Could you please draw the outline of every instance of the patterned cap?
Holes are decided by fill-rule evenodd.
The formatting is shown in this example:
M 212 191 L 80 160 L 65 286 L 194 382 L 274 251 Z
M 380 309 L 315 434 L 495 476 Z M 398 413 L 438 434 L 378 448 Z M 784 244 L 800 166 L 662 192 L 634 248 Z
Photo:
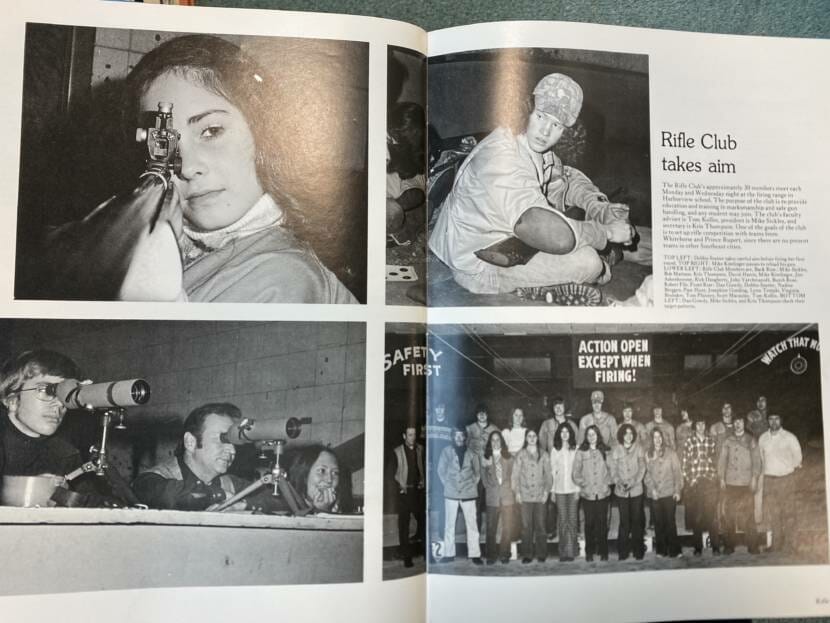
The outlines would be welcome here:
M 581 87 L 571 78 L 562 74 L 554 73 L 546 76 L 537 84 L 533 91 L 535 98 L 535 109 L 553 116 L 567 127 L 571 127 L 576 121 L 582 106 L 583 94 Z
M 598 390 L 595 390 L 591 392 L 590 398 L 591 402 L 600 401 L 600 402 L 604 401 L 604 395 L 602 391 Z

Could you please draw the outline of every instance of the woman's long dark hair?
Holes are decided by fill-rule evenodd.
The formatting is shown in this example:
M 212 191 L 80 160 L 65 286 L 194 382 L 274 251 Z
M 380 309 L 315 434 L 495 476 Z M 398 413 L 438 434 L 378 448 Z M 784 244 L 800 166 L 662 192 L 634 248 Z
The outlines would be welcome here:
M 505 459 L 511 458 L 506 443 L 500 431 L 493 431 L 488 437 L 484 452 L 484 456 L 487 460 L 493 456 L 492 445 L 492 440 L 495 435 L 501 440 L 500 456 Z
M 273 140 L 279 136 L 279 127 L 286 123 L 281 114 L 280 106 L 272 100 L 276 89 L 267 72 L 238 46 L 221 38 L 209 35 L 195 34 L 175 38 L 163 43 L 145 55 L 128 76 L 125 90 L 124 121 L 133 133 L 140 112 L 139 103 L 156 79 L 166 74 L 179 76 L 222 97 L 241 111 L 250 128 L 255 144 L 255 163 L 258 179 L 264 190 L 272 196 L 284 211 L 286 223 L 297 219 L 296 202 L 285 190 L 283 167 L 290 161 L 281 150 L 280 140 Z
M 654 428 L 650 434 L 650 442 L 648 454 L 648 458 L 653 459 L 657 457 L 656 448 L 654 444 L 654 435 L 659 434 L 663 443 L 661 445 L 660 450 L 660 454 L 661 458 L 664 454 L 666 449 L 665 435 L 664 437 L 662 430 L 658 428 Z
M 595 425 L 590 425 L 586 430 L 583 441 L 578 450 L 585 451 L 590 450 L 590 444 L 587 439 L 589 431 L 594 430 L 597 437 L 597 442 L 596 447 L 601 453 L 604 459 L 609 449 L 604 442 L 599 428 Z
M 338 461 L 336 453 L 330 448 L 317 443 L 286 454 L 285 464 L 288 472 L 288 481 L 301 497 L 305 497 L 307 489 L 309 474 L 312 467 L 322 453 L 329 453 Z M 341 512 L 350 512 L 352 508 L 352 503 L 349 474 L 341 469 L 336 490 L 336 502 Z
M 633 439 L 632 444 L 637 442 L 638 435 L 635 427 L 628 423 L 624 423 L 618 428 L 617 435 L 618 444 L 623 445 L 624 437 L 626 431 L 631 430 L 633 434 Z
M 568 446 L 572 451 L 576 446 L 576 435 L 571 425 L 567 421 L 558 425 L 558 426 L 554 434 L 554 438 L 553 445 L 556 450 L 561 450 L 563 445 L 562 440 L 561 433 L 563 429 L 567 429 L 570 433 L 568 441 Z
M 520 411 L 522 414 L 522 426 L 526 426 L 526 418 L 524 414 L 524 410 L 520 407 L 515 407 L 511 409 L 507 428 L 511 430 L 514 428 L 514 421 L 513 417 L 516 411 Z
M 538 433 L 531 428 L 527 428 L 525 434 L 525 439 L 523 444 L 522 449 L 527 449 L 528 445 L 527 438 L 529 434 L 537 434 L 537 446 L 536 444 L 537 452 L 537 463 L 542 459 L 543 449 L 539 446 L 538 441 Z
M 390 172 L 395 172 L 403 179 L 408 179 L 424 172 L 426 164 L 425 156 L 426 148 L 425 136 L 426 128 L 426 120 L 424 110 L 419 104 L 411 102 L 400 102 L 390 108 L 387 124 L 389 136 L 392 140 L 389 145 L 390 160 L 386 170 Z

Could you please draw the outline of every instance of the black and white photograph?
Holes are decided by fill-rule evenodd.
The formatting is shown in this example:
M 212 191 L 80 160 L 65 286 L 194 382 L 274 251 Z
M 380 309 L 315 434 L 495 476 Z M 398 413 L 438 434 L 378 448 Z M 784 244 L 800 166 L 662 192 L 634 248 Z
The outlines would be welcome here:
M 384 365 L 384 415 L 383 580 L 390 580 L 421 574 L 426 571 L 425 549 L 426 545 L 427 444 L 426 413 L 425 409 L 427 380 L 432 374 L 440 374 L 440 356 L 427 350 L 425 325 L 413 323 L 387 323 L 386 330 Z
M 0 319 L 0 404 L 0 556 L 4 562 L 1 596 L 146 588 L 347 583 L 363 582 L 363 532 L 365 429 L 365 324 L 338 322 L 247 322 Z
M 653 306 L 652 264 L 649 87 L 648 56 L 587 50 L 543 48 L 507 48 L 449 54 L 429 58 L 429 172 L 428 177 L 430 306 L 523 306 L 528 305 Z
M 368 43 L 305 38 L 199 34 L 30 23 L 26 24 L 15 279 L 15 299 L 353 304 L 366 302 L 367 218 Z
M 826 565 L 828 561 L 827 510 L 818 326 L 813 324 L 738 325 L 734 324 L 564 325 L 490 324 L 486 325 L 436 325 L 427 332 L 428 348 L 442 351 L 440 376 L 429 376 L 430 425 L 442 432 L 435 468 L 444 499 L 429 496 L 430 574 L 526 576 L 793 565 Z
M 426 149 L 427 145 L 426 96 L 426 58 L 417 51 L 390 45 L 387 49 L 387 134 L 386 214 L 386 302 L 391 305 L 426 305 L 426 229 L 427 225 L 426 184 Z

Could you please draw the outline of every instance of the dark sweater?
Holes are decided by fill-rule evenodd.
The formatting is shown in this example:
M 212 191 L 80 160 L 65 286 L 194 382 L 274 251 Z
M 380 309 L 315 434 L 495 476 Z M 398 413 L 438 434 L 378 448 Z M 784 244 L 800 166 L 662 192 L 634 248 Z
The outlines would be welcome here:
M 0 474 L 14 476 L 32 476 L 47 473 L 63 476 L 81 466 L 82 460 L 79 451 L 67 441 L 55 435 L 47 437 L 30 437 L 22 433 L 5 415 L 0 420 Z

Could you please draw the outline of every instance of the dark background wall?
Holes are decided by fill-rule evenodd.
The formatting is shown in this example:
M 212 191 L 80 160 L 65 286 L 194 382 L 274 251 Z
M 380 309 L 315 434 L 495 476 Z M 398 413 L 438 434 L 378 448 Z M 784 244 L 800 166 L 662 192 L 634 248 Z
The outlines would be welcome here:
M 395 461 L 393 451 L 395 447 L 403 443 L 402 435 L 406 427 L 414 426 L 418 433 L 418 443 L 423 445 L 426 422 L 426 404 L 427 376 L 411 374 L 404 375 L 401 363 L 391 366 L 384 376 L 384 513 L 392 513 L 396 511 L 397 485 L 394 479 Z M 426 347 L 425 325 L 411 324 L 409 325 L 394 325 L 396 332 L 387 332 L 385 342 L 385 353 L 394 356 L 395 350 L 410 347 Z M 426 360 L 410 359 L 409 363 L 426 363 Z M 396 532 L 393 538 L 397 539 Z
M 301 436 L 286 447 L 316 442 L 335 447 L 341 460 L 353 473 L 354 494 L 363 496 L 363 449 L 365 426 L 365 326 L 361 323 L 130 321 L 2 320 L 0 324 L 0 361 L 26 349 L 46 348 L 62 352 L 77 362 L 84 377 L 100 382 L 141 377 L 151 384 L 151 400 L 145 405 L 128 409 L 126 431 L 112 430 L 112 461 L 126 479 L 132 479 L 140 469 L 171 455 L 181 434 L 181 424 L 191 409 L 208 402 L 231 402 L 240 407 L 245 417 L 264 419 L 311 416 L 312 423 L 304 427 Z M 79 412 L 70 412 L 58 433 L 70 438 L 82 452 L 99 439 L 98 418 Z M 254 449 L 248 445 L 236 455 L 235 470 L 250 468 Z
M 538 81 L 546 75 L 554 72 L 565 73 L 582 87 L 584 100 L 577 124 L 567 130 L 554 150 L 566 164 L 578 168 L 614 200 L 630 204 L 632 221 L 640 225 L 651 225 L 651 209 L 648 57 L 641 55 L 621 54 L 565 49 L 512 48 L 503 50 L 485 50 L 430 58 L 428 71 L 430 124 L 442 141 L 452 145 L 457 137 L 473 135 L 480 139 L 499 126 L 510 126 L 522 131 L 527 115 L 524 106 Z
M 785 428 L 797 434 L 802 444 L 823 436 L 820 387 L 819 352 L 809 350 L 790 350 L 774 359 L 770 366 L 754 360 L 775 344 L 793 334 L 793 330 L 766 330 L 736 350 L 734 358 L 727 357 L 709 371 L 686 368 L 686 355 L 707 355 L 713 363 L 748 334 L 747 330 L 667 329 L 639 327 L 628 332 L 632 336 L 646 337 L 651 341 L 652 375 L 651 384 L 626 388 L 599 385 L 579 388 L 574 386 L 574 340 L 570 334 L 528 335 L 478 334 L 472 335 L 438 326 L 433 328 L 428 339 L 431 348 L 443 348 L 441 377 L 430 384 L 430 400 L 442 398 L 448 402 L 451 414 L 460 425 L 473 422 L 475 404 L 481 401 L 488 403 L 492 420 L 500 427 L 507 427 L 512 407 L 523 407 L 530 426 L 536 428 L 550 415 L 550 400 L 558 395 L 564 397 L 572 414 L 578 418 L 591 411 L 590 396 L 591 389 L 603 389 L 605 394 L 604 409 L 620 420 L 623 400 L 635 403 L 634 418 L 646 423 L 652 416 L 651 407 L 656 402 L 662 403 L 665 417 L 675 425 L 679 422 L 679 407 L 687 405 L 693 416 L 702 415 L 710 424 L 719 420 L 722 402 L 731 402 L 735 416 L 744 414 L 753 409 L 758 394 L 767 396 L 770 411 L 782 415 Z M 792 373 L 789 366 L 797 351 L 808 361 L 807 371 L 800 376 Z M 572 326 L 576 336 L 603 337 L 604 331 Z M 818 339 L 814 328 L 801 334 Z M 624 333 L 622 326 L 606 333 L 617 335 Z M 533 360 L 534 366 L 521 364 L 522 360 Z
M 124 80 L 143 55 L 164 42 L 184 33 L 28 24 L 26 40 L 17 249 L 17 298 L 54 298 L 37 290 L 37 280 L 28 276 L 27 260 L 47 227 L 82 218 L 110 196 L 133 188 L 143 168 L 143 149 L 134 142 L 136 119 L 125 119 Z M 256 137 L 279 157 L 282 173 L 281 188 L 297 200 L 302 218 L 293 220 L 294 231 L 313 247 L 322 260 L 362 302 L 366 299 L 368 76 L 368 44 L 357 42 L 276 37 L 221 35 L 257 60 L 267 73 L 274 114 L 279 121 L 276 136 Z

